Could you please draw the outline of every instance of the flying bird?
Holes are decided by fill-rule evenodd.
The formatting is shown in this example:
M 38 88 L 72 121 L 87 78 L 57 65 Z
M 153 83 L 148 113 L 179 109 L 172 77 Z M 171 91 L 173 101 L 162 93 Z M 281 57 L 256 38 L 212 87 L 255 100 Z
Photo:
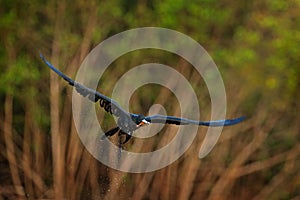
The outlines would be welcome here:
M 75 81 L 60 71 L 56 68 L 41 54 L 40 55 L 41 58 L 47 66 L 75 88 L 78 93 L 84 97 L 86 97 L 90 100 L 95 103 L 99 101 L 100 106 L 107 112 L 117 117 L 118 119 L 117 123 L 117 127 L 111 129 L 104 134 L 105 137 L 109 137 L 114 135 L 118 132 L 119 141 L 119 145 L 127 143 L 132 136 L 134 131 L 143 126 L 153 123 L 171 124 L 180 125 L 187 125 L 189 124 L 201 126 L 211 126 L 215 127 L 220 126 L 228 126 L 238 124 L 246 118 L 242 117 L 233 119 L 229 119 L 212 121 L 200 121 L 177 117 L 173 116 L 155 115 L 150 116 L 146 116 L 139 114 L 130 113 L 125 110 L 114 100 L 102 94 L 79 83 Z M 120 138 L 125 136 L 125 140 L 123 142 Z

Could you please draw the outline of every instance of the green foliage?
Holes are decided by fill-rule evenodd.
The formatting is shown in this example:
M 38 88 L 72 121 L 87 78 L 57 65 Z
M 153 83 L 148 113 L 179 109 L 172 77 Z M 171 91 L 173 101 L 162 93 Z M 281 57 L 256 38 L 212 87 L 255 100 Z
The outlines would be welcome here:
M 296 146 L 299 117 L 300 55 L 300 0 L 271 0 L 259 1 L 207 0 L 185 1 L 181 0 L 147 1 L 130 0 L 90 1 L 51 1 L 45 2 L 34 0 L 29 2 L 0 0 L 0 104 L 5 105 L 6 97 L 13 97 L 13 132 L 20 136 L 16 141 L 16 146 L 21 149 L 26 134 L 32 131 L 32 145 L 36 148 L 34 153 L 44 150 L 42 155 L 29 159 L 33 161 L 40 159 L 44 166 L 51 168 L 53 160 L 40 158 L 51 157 L 51 143 L 43 137 L 50 131 L 49 70 L 38 58 L 39 51 L 54 61 L 58 68 L 74 77 L 77 69 L 87 53 L 102 41 L 110 36 L 132 28 L 154 26 L 173 29 L 188 35 L 200 43 L 214 59 L 223 77 L 227 92 L 228 107 L 234 107 L 234 111 L 228 110 L 229 115 L 246 114 L 250 118 L 245 129 L 254 139 L 275 118 L 281 119 L 267 130 L 266 140 L 251 157 L 253 161 L 261 159 L 261 154 L 266 159 Z M 179 56 L 156 50 L 129 52 L 115 61 L 102 78 L 106 84 L 99 84 L 99 91 L 108 95 L 118 78 L 133 66 L 154 61 L 173 66 L 186 77 L 196 81 L 191 83 L 201 98 L 200 104 L 209 106 L 209 98 L 201 96 L 206 88 L 200 77 L 195 79 L 195 73 L 189 65 L 183 71 Z M 72 128 L 70 96 L 62 95 L 63 91 L 69 95 L 70 87 L 59 81 L 60 87 L 58 98 L 60 103 L 61 130 L 66 130 L 65 139 L 71 132 Z M 144 90 L 139 90 L 133 95 L 134 106 L 131 110 L 145 112 L 144 107 L 148 107 L 155 102 L 162 91 L 157 86 L 149 88 L 145 86 Z M 253 175 L 260 186 L 271 182 L 284 167 L 285 163 L 281 163 L 265 174 L 261 173 Z M 234 150 L 224 156 L 224 166 L 230 167 L 241 149 L 236 149 L 235 144 L 242 148 L 248 144 L 243 142 L 246 136 L 242 135 L 236 139 L 240 140 L 229 146 Z M 295 178 L 296 189 L 284 185 L 272 195 L 286 199 L 292 198 L 292 194 L 299 189 L 300 182 Z M 47 184 L 51 186 L 53 178 L 49 171 L 43 172 L 37 167 L 37 172 Z M 101 112 L 100 114 L 105 120 L 104 127 L 109 129 L 114 120 Z M 4 105 L 0 109 L 0 131 L 3 136 L 2 120 L 5 118 Z M 72 141 L 65 144 L 66 155 L 73 151 Z M 220 179 L 220 172 L 210 172 L 212 181 Z M 245 197 L 252 198 L 258 192 L 254 185 L 251 194 L 245 192 Z M 252 187 L 253 183 L 245 177 L 245 187 Z M 176 103 L 168 101 L 167 109 L 171 110 Z M 195 177 L 201 179 L 207 175 L 197 172 Z M 5 147 L 4 137 L 0 137 L 1 147 Z M 137 182 L 133 177 L 128 177 L 130 184 Z M 92 182 L 81 191 L 89 190 L 94 182 Z M 258 115 L 263 119 L 259 123 L 254 120 Z M 212 183 L 203 189 L 213 187 L 215 182 Z M 290 165 L 295 166 L 299 165 L 299 160 Z M 197 194 L 198 188 L 190 194 Z M 39 139 L 36 133 L 43 134 Z M 212 164 L 221 163 L 218 159 Z M 83 182 L 77 185 L 85 187 Z M 36 166 L 36 161 L 29 165 Z M 80 174 L 93 173 L 84 171 Z M 210 158 L 202 163 L 210 162 Z M 212 192 L 207 189 L 205 194 Z M 11 184 L 9 180 L 4 183 Z M 228 170 L 227 168 L 216 171 Z M 40 198 L 45 196 L 36 195 Z M 212 166 L 208 163 L 210 170 Z
M 39 73 L 37 64 L 31 62 L 26 55 L 21 55 L 14 63 L 13 61 L 7 70 L 2 74 L 0 76 L 0 82 L 1 90 L 12 95 L 19 95 L 16 93 L 23 89 L 30 85 L 33 81 L 38 81 L 40 77 L 40 73 Z

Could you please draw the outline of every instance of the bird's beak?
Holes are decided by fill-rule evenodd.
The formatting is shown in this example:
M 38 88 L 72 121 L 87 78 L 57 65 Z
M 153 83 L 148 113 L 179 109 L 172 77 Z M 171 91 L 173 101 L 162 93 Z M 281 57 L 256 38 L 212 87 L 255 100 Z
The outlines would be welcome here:
M 139 126 L 146 125 L 144 124 L 148 125 L 151 123 L 144 119 L 137 125 Z

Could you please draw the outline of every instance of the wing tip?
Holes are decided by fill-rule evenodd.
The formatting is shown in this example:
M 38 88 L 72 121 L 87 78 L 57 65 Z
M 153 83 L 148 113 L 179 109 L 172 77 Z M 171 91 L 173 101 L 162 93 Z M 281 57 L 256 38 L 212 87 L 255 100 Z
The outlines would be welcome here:
M 240 122 L 244 121 L 248 118 L 246 116 L 242 116 L 238 118 L 235 118 Z
M 40 52 L 39 51 L 39 55 L 42 60 L 46 60 L 45 59 L 44 55 Z
M 246 117 L 244 116 L 241 117 L 229 120 L 228 123 L 229 124 L 226 124 L 226 121 L 224 125 L 226 126 L 226 125 L 234 125 L 240 123 L 241 123 L 241 122 L 246 120 Z

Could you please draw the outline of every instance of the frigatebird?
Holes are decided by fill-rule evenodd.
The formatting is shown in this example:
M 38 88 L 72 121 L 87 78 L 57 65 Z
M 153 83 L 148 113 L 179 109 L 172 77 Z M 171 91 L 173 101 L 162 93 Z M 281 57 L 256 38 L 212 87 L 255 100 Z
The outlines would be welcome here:
M 40 55 L 41 58 L 47 66 L 66 81 L 75 88 L 78 93 L 84 97 L 86 97 L 90 100 L 95 103 L 99 101 L 100 106 L 107 112 L 113 115 L 118 118 L 117 127 L 111 129 L 105 133 L 105 136 L 108 137 L 112 136 L 118 132 L 119 140 L 119 145 L 126 144 L 132 136 L 133 132 L 144 125 L 147 125 L 151 123 L 174 124 L 177 125 L 187 125 L 189 124 L 201 126 L 211 126 L 215 127 L 220 126 L 227 126 L 234 125 L 243 121 L 246 117 L 241 117 L 233 119 L 228 119 L 212 121 L 200 121 L 183 118 L 172 116 L 166 116 L 157 114 L 150 116 L 146 116 L 139 114 L 130 113 L 125 110 L 114 100 L 102 94 L 79 83 L 75 81 L 60 71 L 56 68 L 41 54 Z M 125 135 L 126 136 L 123 142 L 120 138 Z

